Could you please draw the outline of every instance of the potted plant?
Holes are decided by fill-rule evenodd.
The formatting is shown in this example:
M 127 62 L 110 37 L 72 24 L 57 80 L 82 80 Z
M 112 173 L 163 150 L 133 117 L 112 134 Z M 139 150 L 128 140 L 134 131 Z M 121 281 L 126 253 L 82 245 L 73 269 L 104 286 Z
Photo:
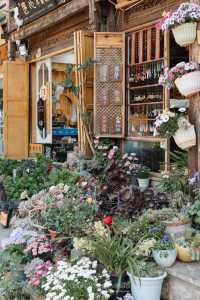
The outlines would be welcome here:
M 194 42 L 196 38 L 197 26 L 197 22 L 200 18 L 200 6 L 196 4 L 187 2 L 189 3 L 182 3 L 176 11 L 172 13 L 171 12 L 165 13 L 163 18 L 159 24 L 160 28 L 164 31 L 167 30 L 172 29 L 173 34 L 177 44 L 178 44 L 182 47 L 188 46 Z
M 160 300 L 161 295 L 161 291 L 163 283 L 164 280 L 167 275 L 167 273 L 160 268 L 160 267 L 150 260 L 151 261 L 144 259 L 138 259 L 136 263 L 135 264 L 135 268 L 131 270 L 128 273 L 131 283 L 131 287 L 132 293 L 135 298 L 135 300 Z
M 136 170 L 136 177 L 138 181 L 139 187 L 143 190 L 147 189 L 149 186 L 150 180 L 149 176 L 150 178 L 150 172 L 149 168 L 148 168 L 144 166 L 141 167 Z
M 179 260 L 183 262 L 187 262 L 200 261 L 200 236 L 199 231 L 192 229 L 188 229 L 183 236 L 176 240 L 176 244 L 177 256 Z
M 171 267 L 174 263 L 176 260 L 177 254 L 174 242 L 173 241 L 170 237 L 168 233 L 164 234 L 162 239 L 156 241 L 155 245 L 153 249 L 153 257 L 156 263 L 160 266 L 164 268 Z
M 185 150 L 190 148 L 196 145 L 196 135 L 194 127 L 188 120 L 184 113 L 185 113 L 186 109 L 184 108 L 180 108 L 178 113 L 175 113 L 170 111 L 166 111 L 161 114 L 156 118 L 154 135 L 157 135 L 159 133 L 160 136 L 164 138 L 169 138 L 173 137 L 177 145 L 180 149 Z
M 187 210 L 178 211 L 178 210 L 170 208 L 163 208 L 165 209 L 151 211 L 151 215 L 152 219 L 163 222 L 166 226 L 166 232 L 170 234 L 175 239 L 183 236 L 185 233 L 187 229 L 191 228 L 191 219 L 189 218 Z
M 133 252 L 133 248 L 131 244 L 128 244 L 122 234 L 116 233 L 111 233 L 109 229 L 108 229 L 107 233 L 102 236 L 96 235 L 92 243 L 93 254 L 96 259 L 103 265 L 104 265 L 110 274 L 113 285 L 114 291 L 115 289 L 115 293 L 113 296 L 115 300 L 117 296 L 123 297 L 127 292 L 131 291 L 130 290 L 130 285 L 129 278 L 127 278 L 126 273 L 128 269 L 132 262 L 132 257 L 134 257 Z
M 194 95 L 200 91 L 200 77 L 199 64 L 192 62 L 181 62 L 177 64 L 177 65 L 170 69 L 165 67 L 164 74 L 161 75 L 159 79 L 159 83 L 169 88 L 171 88 L 175 85 L 181 94 L 186 97 L 189 97 Z

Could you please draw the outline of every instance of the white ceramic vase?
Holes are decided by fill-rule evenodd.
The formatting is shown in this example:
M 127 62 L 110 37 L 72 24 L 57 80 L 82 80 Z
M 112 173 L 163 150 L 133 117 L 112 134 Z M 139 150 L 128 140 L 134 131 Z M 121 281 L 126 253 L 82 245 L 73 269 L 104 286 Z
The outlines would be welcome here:
M 176 43 L 182 47 L 185 47 L 191 44 L 195 41 L 197 33 L 197 23 L 195 22 L 191 22 L 193 23 L 186 23 L 179 25 L 172 29 L 172 30 Z
M 150 278 L 140 278 L 133 276 L 129 273 L 128 274 L 130 278 L 131 284 L 131 288 L 132 294 L 135 298 L 135 300 L 160 300 L 161 295 L 161 291 L 164 279 L 167 275 L 166 271 L 162 276 Z
M 200 92 L 200 71 L 193 71 L 195 72 L 191 72 L 184 75 L 180 78 L 177 78 L 175 81 L 176 86 L 181 94 L 186 97 L 190 97 L 194 95 L 199 92 Z
M 164 268 L 166 268 L 170 267 L 175 263 L 177 255 L 177 253 L 176 249 L 173 249 L 169 250 L 153 250 L 153 257 L 156 263 L 160 266 Z

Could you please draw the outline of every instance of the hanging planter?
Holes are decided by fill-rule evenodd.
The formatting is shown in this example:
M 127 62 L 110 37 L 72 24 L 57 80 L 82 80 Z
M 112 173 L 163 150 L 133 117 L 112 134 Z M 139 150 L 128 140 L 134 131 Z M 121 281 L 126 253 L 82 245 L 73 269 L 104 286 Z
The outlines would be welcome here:
M 197 23 L 200 19 L 200 6 L 196 4 L 187 2 L 188 3 L 182 3 L 177 10 L 172 13 L 170 11 L 164 14 L 162 19 L 157 26 L 162 30 L 164 31 L 172 29 L 172 30 L 176 43 L 182 47 L 185 47 L 191 44 L 195 41 L 197 34 Z
M 175 80 L 175 84 L 179 91 L 183 96 L 188 97 L 192 96 L 199 92 L 200 92 L 200 71 L 196 71 L 183 75 L 182 77 L 178 78 Z
M 179 91 L 182 95 L 186 97 L 190 97 L 200 92 L 200 75 L 199 64 L 198 64 L 194 62 L 180 62 L 175 66 L 171 69 L 165 68 L 164 72 L 165 73 L 160 76 L 159 81 L 160 84 L 168 88 L 172 88 L 172 87 L 176 86 Z
M 180 149 L 185 150 L 186 150 L 194 146 L 196 146 L 196 135 L 195 131 L 194 126 L 189 123 L 188 127 L 186 128 L 179 128 L 174 136 L 174 138 L 175 142 Z
M 192 23 L 194 22 L 190 23 L 186 23 L 179 25 L 176 27 L 172 29 L 173 34 L 176 42 L 179 46 L 184 47 L 189 46 L 187 45 L 193 44 L 196 38 L 197 32 L 197 24 L 196 22 Z
M 169 138 L 173 137 L 177 145 L 180 149 L 185 150 L 190 148 L 196 145 L 196 135 L 194 127 L 188 120 L 187 116 L 185 115 L 186 109 L 184 108 L 180 108 L 178 113 L 174 113 L 170 111 L 167 111 L 157 117 L 155 123 L 154 122 L 155 130 L 155 134 L 159 134 L 162 138 Z

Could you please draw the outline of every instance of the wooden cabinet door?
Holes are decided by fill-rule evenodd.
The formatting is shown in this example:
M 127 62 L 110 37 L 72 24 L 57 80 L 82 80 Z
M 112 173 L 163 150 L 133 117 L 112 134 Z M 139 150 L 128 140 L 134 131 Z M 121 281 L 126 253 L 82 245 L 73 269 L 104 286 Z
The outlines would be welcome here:
M 27 63 L 21 61 L 17 61 L 13 62 L 8 61 L 4 63 L 4 84 L 3 88 L 4 116 L 4 120 L 5 124 L 4 129 L 4 137 L 5 157 L 11 159 L 25 159 L 28 157 L 29 121 L 29 109 L 28 111 L 29 103 L 29 67 Z
M 123 138 L 125 135 L 125 34 L 120 32 L 95 32 L 94 37 L 94 56 L 95 60 L 94 73 L 94 130 L 95 136 L 107 138 Z

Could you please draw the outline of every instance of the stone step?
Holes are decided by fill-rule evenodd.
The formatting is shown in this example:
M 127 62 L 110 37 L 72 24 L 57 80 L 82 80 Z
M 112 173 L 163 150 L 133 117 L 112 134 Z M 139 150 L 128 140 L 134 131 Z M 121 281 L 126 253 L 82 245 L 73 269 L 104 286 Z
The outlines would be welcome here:
M 177 262 L 174 266 L 168 269 L 168 273 L 169 275 L 167 279 L 165 281 L 162 293 L 162 296 L 163 300 L 200 300 L 200 263 L 187 263 Z

